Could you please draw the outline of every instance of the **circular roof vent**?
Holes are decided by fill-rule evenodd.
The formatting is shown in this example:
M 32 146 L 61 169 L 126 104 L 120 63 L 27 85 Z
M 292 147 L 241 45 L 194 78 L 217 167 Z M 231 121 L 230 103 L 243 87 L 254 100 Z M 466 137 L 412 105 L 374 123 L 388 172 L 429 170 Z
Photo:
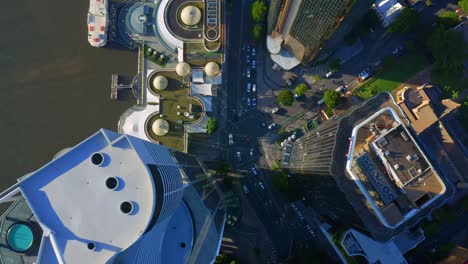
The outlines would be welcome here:
M 177 64 L 176 68 L 176 72 L 179 76 L 183 77 L 187 75 L 191 72 L 191 66 L 186 62 L 181 62 Z
M 152 125 L 152 131 L 158 136 L 162 136 L 166 135 L 169 131 L 169 124 L 166 120 L 162 119 L 156 119 Z
M 92 154 L 91 158 L 91 162 L 95 165 L 97 166 L 101 166 L 103 164 L 104 160 L 104 155 L 101 153 L 95 153 L 93 154 Z
M 204 69 L 206 74 L 211 77 L 217 76 L 220 72 L 220 68 L 218 64 L 214 62 L 210 62 L 206 64 Z
M 127 214 L 131 214 L 134 208 L 133 209 L 133 205 L 132 202 L 126 201 L 121 203 L 120 208 L 121 212 Z
M 117 189 L 119 185 L 119 181 L 118 178 L 114 177 L 110 177 L 108 178 L 107 178 L 105 183 L 107 188 L 112 190 L 116 190 Z
M 196 7 L 192 5 L 189 5 L 182 9 L 180 16 L 183 23 L 188 26 L 192 26 L 196 25 L 200 22 L 201 18 L 201 10 Z
M 166 77 L 161 75 L 158 76 L 154 78 L 152 83 L 154 88 L 157 90 L 164 90 L 166 89 L 168 85 L 168 81 Z
M 87 245 L 88 250 L 90 250 L 94 251 L 96 249 L 96 245 L 92 242 L 89 242 Z

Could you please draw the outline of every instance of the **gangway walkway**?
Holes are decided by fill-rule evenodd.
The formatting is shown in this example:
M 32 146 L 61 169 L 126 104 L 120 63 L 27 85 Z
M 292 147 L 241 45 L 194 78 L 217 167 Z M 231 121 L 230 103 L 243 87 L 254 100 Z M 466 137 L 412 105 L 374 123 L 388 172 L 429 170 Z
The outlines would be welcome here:
M 119 75 L 117 74 L 112 74 L 111 87 L 111 100 L 117 100 L 118 98 L 118 90 L 125 89 L 132 89 L 132 84 L 119 84 Z

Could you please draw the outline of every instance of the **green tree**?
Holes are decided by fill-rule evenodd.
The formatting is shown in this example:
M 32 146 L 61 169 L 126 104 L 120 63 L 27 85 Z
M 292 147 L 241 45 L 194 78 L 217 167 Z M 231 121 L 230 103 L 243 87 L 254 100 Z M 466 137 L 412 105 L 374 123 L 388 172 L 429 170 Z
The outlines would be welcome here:
M 339 92 L 332 90 L 326 90 L 324 94 L 324 101 L 327 106 L 331 109 L 334 109 L 341 101 L 341 95 Z
M 459 114 L 458 119 L 463 126 L 464 126 L 466 132 L 467 131 L 468 133 L 468 97 L 465 97 L 465 99 L 460 108 L 459 109 Z M 468 198 L 465 198 L 464 206 L 465 210 L 468 210 Z
M 307 87 L 305 83 L 302 83 L 297 86 L 295 88 L 296 93 L 300 96 L 306 94 L 307 92 Z
M 228 256 L 222 253 L 220 253 L 216 258 L 215 263 L 218 264 L 228 264 L 230 259 Z
M 253 20 L 258 23 L 263 21 L 265 19 L 267 12 L 268 7 L 267 6 L 266 2 L 262 0 L 257 0 L 255 1 L 254 1 L 251 7 L 251 15 Z
M 286 106 L 291 106 L 293 103 L 294 99 L 294 95 L 292 91 L 288 90 L 282 90 L 281 92 L 280 90 L 278 97 L 278 101 L 281 105 Z
M 211 116 L 208 120 L 206 125 L 207 133 L 210 134 L 214 133 L 217 129 L 218 126 L 216 118 L 212 117 Z
M 458 1 L 458 4 L 463 11 L 468 12 L 468 0 L 460 0 L 462 1 Z
M 252 29 L 252 38 L 255 40 L 260 40 L 262 36 L 263 30 L 263 26 L 260 24 L 255 24 L 253 28 Z
M 391 33 L 395 32 L 398 33 L 408 33 L 414 29 L 417 25 L 419 20 L 419 14 L 414 9 L 410 8 L 405 8 L 400 15 L 394 21 L 388 28 L 387 31 Z
M 329 64 L 329 69 L 331 72 L 335 72 L 339 71 L 341 66 L 341 62 L 339 58 L 332 60 Z
M 426 0 L 425 2 L 426 6 L 432 6 L 432 1 L 430 0 Z
M 455 90 L 461 90 L 464 86 L 463 73 L 464 65 L 464 61 L 466 57 L 466 45 L 464 41 L 463 33 L 455 31 L 449 30 L 439 27 L 434 32 L 429 38 L 427 44 L 431 51 L 434 58 L 434 64 L 431 76 L 434 83 L 444 86 L 450 87 Z M 450 96 L 451 92 L 450 89 L 445 95 Z
M 273 184 L 278 191 L 283 192 L 288 192 L 289 190 L 290 185 L 289 184 L 289 180 L 286 173 L 285 172 L 281 170 L 280 172 L 276 174 L 273 178 Z
M 457 25 L 460 21 L 459 17 L 458 16 L 455 12 L 451 11 L 446 11 L 439 15 L 438 20 L 439 24 L 445 28 L 451 28 Z

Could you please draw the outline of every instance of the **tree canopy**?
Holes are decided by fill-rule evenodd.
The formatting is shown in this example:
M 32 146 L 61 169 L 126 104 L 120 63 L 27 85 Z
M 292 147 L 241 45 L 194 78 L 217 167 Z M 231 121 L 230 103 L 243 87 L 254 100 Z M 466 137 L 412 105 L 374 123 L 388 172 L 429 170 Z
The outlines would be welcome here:
M 268 7 L 267 6 L 266 2 L 262 0 L 258 0 L 254 1 L 251 7 L 251 15 L 254 22 L 261 22 L 265 19 L 267 12 Z
M 332 109 L 334 109 L 341 101 L 341 95 L 339 92 L 332 90 L 326 90 L 324 94 L 324 101 L 327 106 Z
M 463 33 L 455 31 L 449 30 L 439 27 L 430 36 L 427 43 L 431 51 L 434 58 L 434 64 L 432 74 L 432 79 L 434 83 L 451 87 L 454 89 L 459 90 L 463 88 L 464 79 L 463 78 L 464 60 L 466 59 L 466 45 L 464 41 Z
M 405 8 L 402 12 L 388 28 L 388 32 L 407 33 L 408 33 L 414 29 L 417 25 L 419 20 L 419 15 L 416 10 L 415 10 L 411 8 Z
M 296 86 L 295 90 L 296 92 L 299 96 L 303 95 L 307 93 L 307 88 L 306 84 L 302 83 L 300 84 L 297 86 Z
M 460 107 L 459 112 L 459 118 L 458 118 L 461 124 L 464 126 L 466 132 L 467 131 L 468 133 L 468 97 L 465 97 L 465 99 L 463 103 Z
M 340 67 L 341 67 L 341 63 L 340 59 L 336 59 L 332 60 L 329 64 L 329 69 L 331 72 L 335 72 L 339 71 Z
M 446 11 L 439 15 L 438 20 L 439 24 L 445 28 L 451 28 L 457 25 L 460 21 L 458 14 L 452 11 Z
M 468 0 L 460 0 L 462 1 L 458 1 L 458 4 L 463 11 L 468 12 Z
M 288 90 L 282 90 L 281 92 L 280 90 L 278 97 L 278 101 L 281 105 L 288 106 L 292 105 L 294 100 L 294 95 L 292 91 Z
M 255 24 L 253 28 L 252 29 L 252 37 L 254 40 L 258 40 L 262 38 L 261 37 L 263 32 L 263 26 L 260 24 Z
M 210 134 L 214 133 L 217 129 L 218 126 L 216 118 L 212 117 L 211 116 L 208 120 L 206 125 L 207 133 Z

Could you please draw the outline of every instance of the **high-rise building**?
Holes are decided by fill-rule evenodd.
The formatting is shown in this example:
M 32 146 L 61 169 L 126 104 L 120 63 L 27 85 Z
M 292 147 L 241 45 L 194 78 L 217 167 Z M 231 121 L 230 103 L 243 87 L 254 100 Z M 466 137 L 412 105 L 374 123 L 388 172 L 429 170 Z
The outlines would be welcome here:
M 213 180 L 205 171 L 202 163 L 195 157 L 127 135 L 122 135 L 106 130 L 101 130 L 74 147 L 59 152 L 53 160 L 39 169 L 21 178 L 16 184 L 0 194 L 0 204 L 9 206 L 0 219 L 0 241 L 4 246 L 0 248 L 0 260 L 4 263 L 181 263 L 212 263 L 219 251 L 226 215 L 222 202 L 222 194 Z
M 344 222 L 360 226 L 361 221 L 366 230 L 379 240 L 385 241 L 417 222 L 450 195 L 451 189 L 438 174 L 437 168 L 433 166 L 414 137 L 404 113 L 394 102 L 390 94 L 383 93 L 365 102 L 355 106 L 342 115 L 332 119 L 312 130 L 294 143 L 286 166 L 290 171 L 299 175 L 304 182 L 314 181 L 316 186 L 333 181 L 359 217 L 360 221 L 353 223 L 353 218 L 340 218 Z M 335 207 L 328 206 L 320 213 L 338 215 L 351 210 L 344 205 Z M 322 192 L 319 203 L 334 201 L 340 196 L 335 192 Z M 312 197 L 316 194 L 310 193 Z
M 353 3 L 353 1 L 347 0 L 271 0 L 270 9 L 268 15 L 268 32 L 267 45 L 268 49 L 272 55 L 272 59 L 282 67 L 286 69 L 291 68 L 300 63 L 306 64 L 310 64 L 320 51 L 325 43 L 335 31 L 343 20 Z M 289 53 L 296 60 L 286 60 L 288 56 L 283 53 Z M 274 56 L 280 54 L 284 56 Z

